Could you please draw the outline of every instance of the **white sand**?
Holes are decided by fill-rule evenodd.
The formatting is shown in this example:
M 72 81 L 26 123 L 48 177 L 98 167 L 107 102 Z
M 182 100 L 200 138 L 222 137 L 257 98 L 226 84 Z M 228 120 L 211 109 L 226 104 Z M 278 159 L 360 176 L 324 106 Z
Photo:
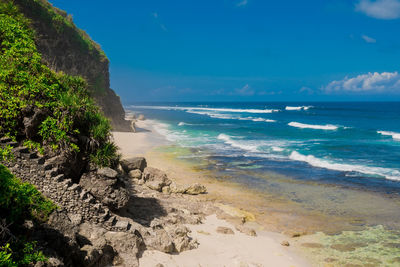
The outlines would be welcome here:
M 141 266 L 155 266 L 160 263 L 167 267 L 172 266 L 183 266 L 181 267 L 200 266 L 269 266 L 273 267 L 288 266 L 311 266 L 307 262 L 295 254 L 292 247 L 286 247 L 279 244 L 286 239 L 283 235 L 261 231 L 257 231 L 257 237 L 248 236 L 235 230 L 235 227 L 230 223 L 226 221 L 218 219 L 215 214 L 207 217 L 203 224 L 195 225 L 187 225 L 191 230 L 191 237 L 195 239 L 199 242 L 199 248 L 192 250 L 183 252 L 179 254 L 172 255 L 156 251 L 149 250 L 145 251 L 139 261 Z M 153 148 L 168 143 L 165 138 L 154 129 L 154 122 L 147 120 L 137 122 L 138 129 L 138 133 L 129 133 L 113 132 L 115 142 L 119 146 L 124 157 L 144 155 Z M 216 233 L 217 226 L 229 227 L 234 231 L 233 235 Z
M 203 224 L 195 225 L 187 225 L 192 231 L 191 236 L 199 242 L 199 248 L 192 250 L 183 252 L 177 255 L 172 255 L 156 251 L 147 250 L 139 260 L 140 266 L 154 266 L 159 263 L 165 266 L 180 266 L 185 267 L 196 266 L 258 266 L 288 266 L 307 266 L 303 261 L 293 255 L 288 247 L 284 247 L 276 240 L 265 233 L 261 233 L 256 237 L 248 236 L 235 230 L 233 226 L 225 221 L 217 218 L 216 215 L 210 215 Z M 215 232 L 218 226 L 230 227 L 234 232 L 234 234 L 223 234 Z
M 160 135 L 154 128 L 154 121 L 148 120 L 138 121 L 135 123 L 136 127 L 136 133 L 128 132 L 113 132 L 114 139 L 121 152 L 123 157 L 138 156 L 145 156 L 146 152 L 157 146 L 164 145 L 168 143 L 164 136 Z

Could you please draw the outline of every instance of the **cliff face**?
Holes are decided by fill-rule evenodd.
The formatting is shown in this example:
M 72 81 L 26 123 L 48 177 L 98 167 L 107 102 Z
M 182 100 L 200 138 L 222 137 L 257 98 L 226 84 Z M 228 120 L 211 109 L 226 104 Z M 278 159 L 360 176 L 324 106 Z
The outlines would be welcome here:
M 94 42 L 86 33 L 75 26 L 72 21 L 72 17 L 65 12 L 54 7 L 45 0 L 15 0 L 21 11 L 25 16 L 31 20 L 31 24 L 36 32 L 36 45 L 44 60 L 50 68 L 58 72 L 61 71 L 70 75 L 76 75 L 84 77 L 87 81 L 89 85 L 89 89 L 96 102 L 101 108 L 105 116 L 110 119 L 113 129 L 119 131 L 129 131 L 129 123 L 124 119 L 125 115 L 120 99 L 110 87 L 109 72 L 109 61 L 99 45 Z

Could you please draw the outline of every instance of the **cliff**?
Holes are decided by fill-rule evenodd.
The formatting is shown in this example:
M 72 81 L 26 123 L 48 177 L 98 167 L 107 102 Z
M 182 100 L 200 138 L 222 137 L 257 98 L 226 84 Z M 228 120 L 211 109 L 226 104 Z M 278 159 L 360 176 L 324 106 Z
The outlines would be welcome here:
M 111 124 L 114 130 L 121 131 L 130 131 L 129 123 L 124 119 L 125 115 L 120 99 L 110 87 L 109 70 L 109 61 L 99 45 L 92 40 L 84 31 L 76 27 L 72 21 L 72 17 L 65 12 L 53 6 L 45 0 L 13 0 L 19 7 L 20 11 L 31 21 L 31 25 L 36 33 L 35 43 L 38 50 L 42 55 L 42 58 L 51 69 L 57 72 L 61 71 L 69 75 L 84 77 L 88 83 L 88 88 L 92 96 L 100 107 L 104 115 L 111 120 Z

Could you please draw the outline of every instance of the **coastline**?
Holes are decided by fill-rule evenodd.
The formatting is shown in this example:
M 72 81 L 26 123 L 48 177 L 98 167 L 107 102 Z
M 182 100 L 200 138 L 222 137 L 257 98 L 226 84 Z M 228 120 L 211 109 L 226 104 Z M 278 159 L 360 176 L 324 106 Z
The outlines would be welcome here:
M 254 214 L 237 205 L 234 200 L 239 195 L 244 198 L 253 200 L 250 206 L 257 207 L 257 201 L 264 201 L 254 196 L 254 192 L 244 191 L 238 185 L 221 182 L 206 177 L 203 172 L 198 172 L 187 164 L 177 161 L 167 160 L 168 153 L 157 151 L 161 148 L 172 144 L 154 129 L 153 121 L 143 120 L 136 123 L 138 131 L 134 133 L 113 132 L 114 139 L 122 154 L 123 159 L 135 156 L 145 156 L 149 166 L 155 167 L 165 172 L 169 178 L 178 184 L 190 184 L 198 182 L 206 186 L 208 193 L 203 195 L 191 196 L 184 200 L 199 203 L 203 206 L 213 206 L 201 224 L 186 225 L 191 231 L 190 236 L 199 242 L 198 248 L 173 255 L 153 250 L 146 250 L 139 260 L 140 266 L 154 266 L 160 262 L 164 266 L 227 266 L 285 266 L 312 266 L 311 262 L 302 255 L 295 244 L 299 240 L 292 240 L 286 235 L 279 233 L 276 228 L 272 227 L 277 222 L 271 222 L 271 227 L 267 227 L 258 223 Z M 249 236 L 237 230 L 240 225 L 256 230 L 257 236 Z M 234 234 L 222 234 L 215 231 L 219 227 L 225 227 L 232 230 Z M 288 239 L 291 246 L 284 246 L 280 243 L 286 243 Z M 268 231 L 272 229 L 276 231 Z

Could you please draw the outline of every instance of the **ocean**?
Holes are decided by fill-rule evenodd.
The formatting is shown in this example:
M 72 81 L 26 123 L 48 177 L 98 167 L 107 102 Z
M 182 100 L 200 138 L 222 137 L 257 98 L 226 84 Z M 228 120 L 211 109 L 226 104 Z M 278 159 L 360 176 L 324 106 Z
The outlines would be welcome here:
M 129 111 L 136 114 L 144 114 L 147 119 L 154 120 L 157 132 L 165 137 L 174 146 L 187 149 L 185 153 L 176 154 L 178 159 L 198 164 L 200 168 L 213 173 L 216 179 L 235 183 L 270 197 L 265 202 L 265 213 L 272 213 L 275 209 L 268 205 L 272 195 L 296 204 L 296 215 L 311 220 L 311 213 L 318 213 L 325 222 L 315 222 L 312 231 L 320 232 L 341 231 L 338 239 L 351 236 L 348 231 L 364 231 L 347 240 L 352 244 L 361 236 L 365 236 L 375 245 L 351 248 L 348 255 L 342 251 L 345 261 L 354 256 L 354 251 L 359 252 L 356 256 L 374 254 L 375 259 L 390 266 L 393 254 L 400 255 L 400 243 L 387 249 L 388 241 L 400 238 L 400 102 L 374 102 L 252 103 L 229 103 L 225 102 L 191 103 L 137 103 L 124 107 Z M 336 242 L 338 235 L 325 235 L 318 240 L 329 240 Z M 334 249 L 328 249 L 330 245 L 324 245 L 324 255 L 329 258 Z M 303 223 L 307 219 L 293 220 L 293 224 Z
M 376 190 L 380 190 L 400 194 L 400 103 L 358 103 L 201 103 L 174 103 L 151 105 L 133 105 L 126 107 L 130 110 L 145 114 L 147 118 L 159 121 L 159 132 L 165 135 L 169 140 L 182 146 L 202 148 L 218 161 L 225 165 L 239 161 L 244 161 L 236 168 L 248 168 L 257 169 L 261 172 L 267 170 L 289 175 L 296 179 L 310 179 L 328 183 L 336 183 Z

